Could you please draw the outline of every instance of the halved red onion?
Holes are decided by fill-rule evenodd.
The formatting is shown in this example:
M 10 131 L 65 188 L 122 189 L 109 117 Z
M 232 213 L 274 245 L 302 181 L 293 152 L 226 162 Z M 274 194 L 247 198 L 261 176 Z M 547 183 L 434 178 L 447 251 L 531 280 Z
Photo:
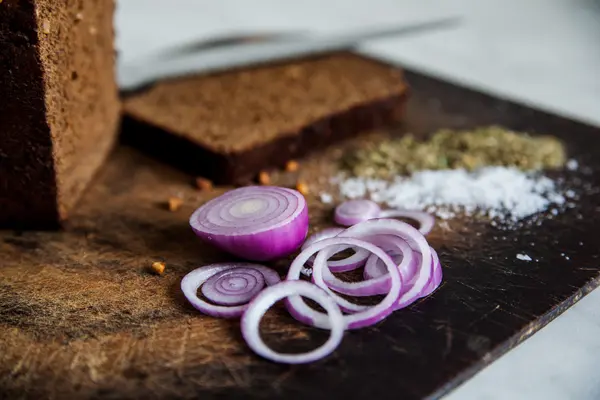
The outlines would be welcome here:
M 197 268 L 186 275 L 181 282 L 181 288 L 188 301 L 198 310 L 205 314 L 217 317 L 230 318 L 241 316 L 248 304 L 234 305 L 243 298 L 252 298 L 266 285 L 273 285 L 281 281 L 277 272 L 270 268 L 261 265 L 246 263 L 219 263 Z M 211 279 L 209 289 L 203 287 L 202 291 L 208 299 L 218 300 L 215 305 L 198 297 L 197 291 L 204 284 L 208 284 Z M 222 287 L 227 287 L 229 282 L 235 285 L 229 287 L 232 296 L 231 300 L 224 299 L 226 292 Z M 262 276 L 262 280 L 256 278 L 257 271 Z M 227 280 L 232 277 L 235 280 Z M 218 277 L 211 280 L 214 276 Z M 262 281 L 263 286 L 259 285 Z
M 329 268 L 334 272 L 343 272 L 353 270 L 363 266 L 370 253 L 362 249 L 354 249 L 355 253 L 350 256 L 340 260 L 332 260 L 328 261 Z M 329 238 L 334 237 L 346 228 L 333 227 L 331 228 L 326 228 L 308 237 L 300 249 L 304 250 L 310 245 L 318 241 Z M 311 265 L 314 260 L 314 256 L 307 260 L 307 264 Z M 341 247 L 338 251 L 343 251 L 349 248 L 347 247 Z
M 337 223 L 344 226 L 350 226 L 370 219 L 377 218 L 381 211 L 381 210 L 378 204 L 370 200 L 362 199 L 364 200 L 350 200 L 342 203 L 336 207 L 334 218 Z
M 338 278 L 327 268 L 323 268 L 323 280 L 329 288 L 339 293 L 347 295 L 360 297 L 384 294 L 389 293 L 391 286 L 391 280 L 388 273 L 386 264 L 373 253 L 368 261 L 373 259 L 380 262 L 383 269 L 383 274 L 373 279 L 356 282 L 352 282 L 344 281 Z M 414 271 L 416 263 L 413 257 L 413 251 L 406 241 L 396 237 L 392 236 L 386 238 L 380 237 L 374 244 L 379 245 L 384 249 L 382 243 L 385 243 L 386 247 L 391 249 L 399 255 L 397 262 L 392 255 L 388 253 L 400 273 L 403 283 L 401 292 L 405 291 L 406 282 L 413 277 L 407 275 L 409 271 Z M 325 254 L 326 249 L 317 254 L 317 259 Z M 354 311 L 354 309 L 345 307 L 345 305 L 340 304 L 342 308 Z M 313 274 L 313 281 L 315 281 L 315 274 Z M 321 260 L 315 262 L 321 262 Z
M 227 252 L 249 260 L 266 261 L 289 255 L 301 246 L 308 232 L 308 212 L 305 198 L 297 191 L 285 188 L 269 186 L 253 186 L 232 190 L 208 202 L 196 210 L 190 218 L 190 224 L 194 232 L 205 241 Z
M 405 218 L 413 220 L 419 223 L 419 227 L 418 229 L 424 236 L 431 232 L 435 224 L 435 217 L 432 215 L 421 211 L 411 210 L 388 209 L 380 212 L 379 218 Z
M 315 253 L 323 251 L 317 255 L 313 267 L 314 282 L 335 298 L 337 303 L 346 309 L 356 311 L 354 314 L 344 316 L 345 324 L 347 329 L 354 329 L 375 324 L 389 315 L 399 296 L 402 284 L 397 267 L 383 250 L 369 242 L 348 237 L 342 238 L 336 237 L 316 242 L 300 253 L 292 263 L 286 279 L 291 281 L 300 279 L 300 274 L 304 264 Z M 351 246 L 364 249 L 375 254 L 382 259 L 388 268 L 391 284 L 390 290 L 381 302 L 374 306 L 358 306 L 345 300 L 331 291 L 323 281 L 322 274 L 326 260 L 335 252 L 338 246 Z M 294 318 L 304 323 L 321 328 L 329 328 L 329 322 L 324 314 L 308 306 L 300 296 L 291 296 L 285 301 L 288 309 Z
M 389 235 L 396 236 L 404 240 L 410 245 L 413 250 L 418 251 L 421 255 L 421 261 L 417 268 L 418 273 L 415 277 L 410 288 L 402 293 L 398 299 L 398 303 L 402 304 L 414 301 L 421 293 L 428 284 L 432 273 L 433 266 L 431 249 L 425 238 L 417 229 L 406 223 L 398 220 L 388 219 L 374 219 L 360 223 L 348 228 L 337 236 L 337 238 L 347 237 L 350 238 L 355 238 L 371 242 L 379 240 L 376 236 L 381 235 Z
M 343 314 L 334 300 L 324 291 L 318 287 L 305 281 L 294 280 L 279 283 L 264 290 L 251 301 L 241 320 L 241 329 L 243 337 L 250 348 L 264 358 L 277 362 L 291 364 L 301 364 L 318 360 L 332 353 L 340 345 L 345 329 L 345 324 Z M 276 352 L 267 346 L 261 338 L 259 330 L 260 321 L 268 309 L 278 301 L 290 296 L 298 297 L 303 296 L 316 302 L 325 309 L 326 313 L 321 313 L 327 320 L 326 326 L 331 330 L 330 336 L 326 342 L 318 348 L 307 353 L 299 354 L 285 354 Z

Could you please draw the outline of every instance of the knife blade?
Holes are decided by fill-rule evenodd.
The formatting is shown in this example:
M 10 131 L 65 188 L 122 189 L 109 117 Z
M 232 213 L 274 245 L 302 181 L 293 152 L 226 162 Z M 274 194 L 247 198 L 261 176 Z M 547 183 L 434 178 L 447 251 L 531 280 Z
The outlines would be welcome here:
M 334 34 L 311 35 L 293 40 L 241 43 L 215 47 L 202 51 L 166 57 L 152 56 L 127 64 L 118 64 L 117 71 L 119 86 L 122 91 L 133 91 L 163 79 L 175 78 L 193 74 L 212 72 L 228 69 L 299 57 L 349 49 L 366 40 L 388 37 L 406 37 L 425 32 L 448 28 L 457 25 L 460 21 L 461 17 L 452 17 L 399 26 L 369 29 L 359 32 L 354 31 Z
M 255 43 L 263 43 L 276 41 L 281 42 L 287 40 L 296 40 L 302 37 L 306 37 L 306 32 L 298 31 L 283 31 L 283 32 L 243 33 L 223 35 L 219 36 L 206 38 L 185 43 L 176 46 L 172 46 L 155 54 L 158 58 L 165 57 L 182 56 L 193 53 L 211 50 L 217 48 L 223 48 L 236 45 Z

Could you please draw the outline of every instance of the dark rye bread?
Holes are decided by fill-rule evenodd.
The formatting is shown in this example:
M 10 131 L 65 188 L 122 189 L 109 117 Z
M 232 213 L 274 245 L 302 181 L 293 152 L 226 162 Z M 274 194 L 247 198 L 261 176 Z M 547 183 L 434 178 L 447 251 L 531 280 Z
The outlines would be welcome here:
M 118 124 L 120 106 L 114 73 L 113 20 L 114 4 L 112 0 L 2 0 L 0 4 L 0 227 L 55 227 L 66 218 L 95 172 L 103 162 L 113 143 Z
M 350 53 L 337 53 L 319 57 L 204 76 L 189 77 L 160 83 L 143 92 L 132 95 L 124 101 L 125 122 L 123 130 L 124 140 L 189 171 L 209 178 L 218 183 L 238 183 L 253 177 L 262 169 L 281 166 L 289 160 L 347 137 L 397 122 L 401 116 L 406 96 L 407 88 L 399 69 Z

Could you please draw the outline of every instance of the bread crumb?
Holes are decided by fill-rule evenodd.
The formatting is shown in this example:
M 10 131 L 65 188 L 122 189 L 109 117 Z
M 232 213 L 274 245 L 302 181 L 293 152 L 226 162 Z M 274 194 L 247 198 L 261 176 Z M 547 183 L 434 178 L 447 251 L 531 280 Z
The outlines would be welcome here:
M 200 190 L 203 191 L 209 191 L 213 189 L 213 183 L 209 180 L 205 178 L 199 177 L 195 180 L 196 187 Z
M 299 79 L 302 75 L 302 68 L 299 66 L 292 66 L 286 71 L 286 75 L 290 78 L 296 80 L 294 79 Z
M 261 171 L 258 176 L 258 180 L 261 185 L 268 185 L 271 183 L 271 179 L 269 174 L 265 171 Z
M 301 193 L 301 194 L 306 195 L 310 192 L 307 184 L 303 183 L 305 182 L 298 181 L 298 182 L 296 185 L 296 190 Z
M 299 163 L 293 160 L 291 160 L 286 163 L 285 170 L 288 172 L 296 172 L 299 168 Z
M 181 198 L 177 197 L 172 197 L 168 199 L 168 207 L 169 211 L 173 212 L 178 211 L 181 207 L 183 203 L 183 201 Z
M 83 18 L 83 13 L 79 12 L 75 15 L 75 21 L 81 21 Z
M 42 26 L 42 30 L 44 34 L 49 34 L 50 32 L 50 21 L 46 19 L 43 22 Z
M 163 275 L 165 271 L 166 265 L 164 262 L 154 262 L 153 264 L 152 262 L 151 268 L 152 272 L 158 275 Z
M 58 207 L 59 216 L 61 220 L 66 220 L 68 215 L 68 213 L 67 209 L 64 204 L 59 204 Z

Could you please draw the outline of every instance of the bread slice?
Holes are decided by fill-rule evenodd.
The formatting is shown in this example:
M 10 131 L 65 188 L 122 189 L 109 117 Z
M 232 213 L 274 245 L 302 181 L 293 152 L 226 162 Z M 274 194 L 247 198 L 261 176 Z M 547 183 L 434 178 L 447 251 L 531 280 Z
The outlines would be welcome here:
M 95 172 L 103 162 L 115 139 L 120 107 L 114 73 L 113 20 L 114 4 L 112 0 L 95 1 L 2 0 L 0 7 L 0 227 L 44 227 L 55 226 L 66 218 Z
M 253 177 L 261 169 L 284 165 L 289 159 L 298 157 L 344 138 L 396 122 L 401 118 L 407 90 L 401 71 L 394 67 L 350 53 L 337 53 L 319 57 L 204 76 L 189 77 L 160 83 L 146 91 L 132 95 L 124 101 L 124 111 L 127 117 L 123 131 L 126 141 L 195 173 L 221 183 L 233 183 Z

